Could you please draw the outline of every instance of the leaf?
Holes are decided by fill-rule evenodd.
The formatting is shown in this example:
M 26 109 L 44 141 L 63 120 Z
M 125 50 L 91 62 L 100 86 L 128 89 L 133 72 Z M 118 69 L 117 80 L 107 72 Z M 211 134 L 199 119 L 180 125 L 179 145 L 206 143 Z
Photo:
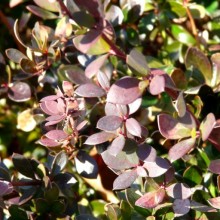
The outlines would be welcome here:
M 30 5 L 26 6 L 27 9 L 28 10 L 39 17 L 43 18 L 44 19 L 56 19 L 58 16 L 53 13 L 39 7 L 34 5 Z
M 125 124 L 126 126 L 126 128 L 130 134 L 135 135 L 133 136 L 141 137 L 141 135 L 142 131 L 141 126 L 138 121 L 135 120 L 137 119 L 132 118 L 128 118 L 130 119 L 127 119 Z
M 107 75 L 107 74 L 101 71 L 100 70 L 97 74 L 97 79 L 101 87 L 106 91 L 108 91 L 110 88 L 110 80 Z
M 188 213 L 190 209 L 190 200 L 188 199 L 180 200 L 182 199 L 175 199 L 174 203 L 173 204 L 173 209 L 176 217 L 178 217 L 184 215 Z
M 220 134 L 219 136 L 220 132 L 220 127 L 215 127 L 212 131 L 208 138 L 208 139 L 220 152 Z
M 120 135 L 114 139 L 111 144 L 108 148 L 109 155 L 110 154 L 114 156 L 118 156 L 116 155 L 124 148 L 125 144 L 125 139 L 123 135 Z
M 95 22 L 95 21 L 94 17 L 90 15 L 90 14 L 85 11 L 77 11 L 72 14 L 72 19 L 80 26 L 89 27 L 87 28 L 92 28 L 94 26 Z
M 165 79 L 163 75 L 155 75 L 150 82 L 149 87 L 149 92 L 153 95 L 157 95 L 165 91 Z
M 40 7 L 49 11 L 55 12 L 59 12 L 59 6 L 58 2 L 54 1 L 52 2 L 49 0 L 42 0 L 44 1 L 40 0 L 34 0 L 35 3 Z
M 162 158 L 158 157 L 155 158 L 157 159 L 153 162 L 145 162 L 143 166 L 143 167 L 147 169 L 148 173 L 148 176 L 153 178 L 156 177 L 160 176 L 166 172 L 170 167 L 170 165 L 168 161 Z
M 171 27 L 171 32 L 177 41 L 178 41 L 188 46 L 192 46 L 193 45 L 197 42 L 196 41 L 190 33 L 183 27 L 181 25 L 173 24 Z
M 88 84 L 83 84 L 78 87 L 75 91 L 76 94 L 83 97 L 89 98 L 96 97 L 100 97 L 105 95 L 105 91 L 101 88 L 100 87 L 95 85 L 96 84 L 86 83 Z
M 189 198 L 192 194 L 193 193 L 189 187 L 190 186 L 188 186 L 184 183 L 175 183 L 166 188 L 166 191 L 169 196 L 175 199 L 185 199 Z
M 6 52 L 7 57 L 11 60 L 16 63 L 20 63 L 21 59 L 26 58 L 27 60 L 27 58 L 23 53 L 16 49 L 10 48 L 11 49 L 7 49 Z
M 207 85 L 211 86 L 212 74 L 212 68 L 209 60 L 205 54 L 197 48 L 193 47 L 192 47 L 187 50 L 185 58 L 185 62 L 186 68 L 190 68 L 192 66 L 200 71 L 203 75 L 206 81 Z
M 64 169 L 68 162 L 68 157 L 66 153 L 67 152 L 61 151 L 57 154 L 56 155 L 52 163 L 52 170 L 51 172 L 53 176 L 54 174 L 54 176 L 59 173 Z
M 77 172 L 83 177 L 88 178 L 97 178 L 98 172 L 98 166 L 95 159 L 90 156 L 84 152 L 82 151 L 80 151 L 75 158 L 75 164 Z
M 219 174 L 220 174 L 220 159 L 215 160 L 211 161 L 210 166 L 209 164 L 209 169 L 212 173 Z
M 121 174 L 114 180 L 113 185 L 113 190 L 120 190 L 125 189 L 131 186 L 131 184 L 135 181 L 138 176 L 137 174 L 137 170 L 136 169 L 134 170 L 129 171 L 125 172 L 124 172 Z
M 184 99 L 183 94 L 181 91 L 178 96 L 175 104 L 175 108 L 177 112 L 179 117 L 183 117 L 186 113 L 186 104 Z
M 85 71 L 85 75 L 89 78 L 91 78 L 98 73 L 98 72 L 104 64 L 108 57 L 108 54 L 104 54 L 93 61 L 86 67 Z
M 31 97 L 31 91 L 30 87 L 27 83 L 21 82 L 16 82 L 11 85 L 10 86 L 8 92 L 8 97 L 12 100 L 16 102 L 23 102 L 29 100 Z
M 121 211 L 118 205 L 116 204 L 110 204 L 112 203 L 108 204 L 105 206 L 106 214 L 107 215 L 109 219 L 115 220 L 120 219 L 121 215 Z
M 179 142 L 172 147 L 169 151 L 168 156 L 170 161 L 172 162 L 182 157 L 186 154 L 194 147 L 196 140 L 196 138 L 190 138 Z
M 169 139 L 180 139 L 182 138 L 191 136 L 191 131 L 196 128 L 196 125 L 194 120 L 190 113 L 188 113 L 185 115 L 186 116 L 179 119 L 176 119 L 171 116 L 167 114 L 160 114 L 158 117 L 158 125 L 160 133 L 166 138 Z
M 165 190 L 161 188 L 156 191 L 150 192 L 149 192 L 145 194 L 141 197 L 135 202 L 135 205 L 138 206 L 145 208 L 154 208 L 163 201 L 163 200 L 165 196 Z
M 0 180 L 0 197 L 1 197 L 12 192 L 14 189 L 13 190 L 13 185 L 9 182 Z
M 117 156 L 112 156 L 114 155 L 109 154 L 108 150 L 107 150 L 102 153 L 101 154 L 102 158 L 104 161 L 106 165 L 113 169 L 120 170 L 126 169 L 130 168 L 135 167 L 138 165 L 138 161 L 134 160 L 133 162 L 128 159 L 126 152 L 122 151 L 117 154 Z
M 108 115 L 110 116 L 105 116 L 99 119 L 97 123 L 97 128 L 98 128 L 105 131 L 114 131 L 118 129 L 122 124 L 122 118 L 119 117 L 114 115 Z
M 105 11 L 105 19 L 106 19 L 111 22 L 113 26 L 119 25 L 122 24 L 124 16 L 122 11 L 119 7 L 115 5 L 111 5 L 107 11 L 106 13 Z
M 36 73 L 37 71 L 36 66 L 34 62 L 26 58 L 22 58 L 20 61 L 20 65 L 22 70 L 26 73 Z
M 63 130 L 52 130 L 48 132 L 44 135 L 47 137 L 47 138 L 55 140 L 63 140 L 67 138 L 68 137 L 68 133 L 67 135 Z
M 216 212 L 217 210 L 212 208 L 212 207 L 202 204 L 192 200 L 190 204 L 191 209 L 201 212 Z
M 29 159 L 27 159 L 22 155 L 15 153 L 13 153 L 12 158 L 13 163 L 16 170 L 22 174 L 27 177 L 34 178 L 35 178 L 34 171 Z
M 213 113 L 209 113 L 206 117 L 202 122 L 200 125 L 200 129 L 202 137 L 202 140 L 205 141 L 207 140 L 212 131 L 214 127 L 216 122 L 215 117 Z
M 150 70 L 148 66 L 145 58 L 144 55 L 135 49 L 132 49 L 131 52 L 127 56 L 126 61 L 128 65 L 131 70 L 136 72 L 137 74 L 138 75 L 145 76 L 149 74 L 150 72 Z
M 202 183 L 203 179 L 202 174 L 200 169 L 197 169 L 199 168 L 195 166 L 191 166 L 189 167 L 184 171 L 183 176 L 184 179 L 187 184 L 192 187 L 196 185 L 200 185 Z
M 144 143 L 144 144 L 139 145 L 137 150 L 137 154 L 140 160 L 144 161 L 145 162 L 155 162 L 157 154 L 155 149 L 149 145 Z
M 40 144 L 46 147 L 56 147 L 60 145 L 61 145 L 61 143 L 51 139 L 44 137 L 43 137 L 37 142 Z
M 137 169 L 137 175 L 141 177 L 147 177 L 148 175 L 146 169 L 141 166 L 138 166 Z
M 128 105 L 129 107 L 129 115 L 130 115 L 136 112 L 137 110 L 138 112 L 138 110 L 141 106 L 142 102 L 142 98 L 139 98 L 137 99 L 133 102 Z
M 125 104 L 123 105 L 129 104 L 133 102 L 138 98 L 141 96 L 141 91 L 139 88 L 139 80 L 135 78 L 131 77 L 124 77 L 126 78 L 119 79 L 116 83 L 112 85 L 107 95 L 107 102 L 109 102 L 117 104 Z
M 86 141 L 85 140 L 84 144 L 91 145 L 95 145 L 103 143 L 109 141 L 115 137 L 116 135 L 112 133 L 108 133 L 104 131 L 101 132 L 97 133 L 96 133 L 88 137 Z

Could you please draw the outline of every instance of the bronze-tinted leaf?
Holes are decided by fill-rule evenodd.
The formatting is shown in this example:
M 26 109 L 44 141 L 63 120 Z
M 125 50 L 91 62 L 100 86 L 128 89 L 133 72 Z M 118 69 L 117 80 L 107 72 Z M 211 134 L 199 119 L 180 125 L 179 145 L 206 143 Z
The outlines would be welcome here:
M 131 171 L 124 172 L 118 176 L 115 180 L 113 184 L 113 190 L 120 190 L 130 187 L 131 185 L 136 179 L 138 177 L 136 169 L 135 170 L 131 170 Z
M 172 162 L 182 157 L 186 154 L 193 148 L 196 141 L 196 138 L 191 138 L 181 141 L 176 144 L 170 149 L 168 154 L 169 156 L 170 161 Z
M 108 115 L 110 116 L 105 116 L 99 119 L 99 121 L 97 123 L 97 128 L 98 128 L 105 131 L 114 131 L 118 129 L 121 125 L 122 123 L 122 119 L 120 117 L 113 115 Z
M 21 59 L 25 58 L 26 59 L 28 58 L 22 53 L 18 50 L 17 49 L 9 48 L 11 49 L 7 49 L 6 52 L 7 57 L 11 60 L 16 63 L 20 63 Z
M 18 102 L 23 102 L 29 100 L 31 97 L 31 91 L 30 87 L 27 83 L 21 82 L 16 82 L 12 84 L 9 88 L 8 93 L 8 97 L 12 100 Z
M 108 93 L 107 97 L 107 101 L 110 102 L 117 104 L 129 104 L 135 101 L 135 100 L 141 96 L 141 91 L 139 88 L 139 80 L 135 78 L 131 77 L 126 77 L 119 80 L 114 84 L 111 87 Z
M 145 194 L 141 197 L 135 202 L 135 205 L 138 206 L 145 208 L 154 208 L 163 201 L 163 200 L 165 196 L 165 190 L 161 188 L 156 191 L 150 192 L 149 192 Z
M 54 1 L 52 2 L 48 0 L 34 0 L 35 3 L 40 7 L 49 11 L 55 12 L 59 12 L 59 5 L 57 1 Z
M 36 65 L 34 62 L 28 59 L 24 58 L 23 57 L 20 61 L 20 65 L 22 70 L 27 73 L 35 73 L 37 72 Z

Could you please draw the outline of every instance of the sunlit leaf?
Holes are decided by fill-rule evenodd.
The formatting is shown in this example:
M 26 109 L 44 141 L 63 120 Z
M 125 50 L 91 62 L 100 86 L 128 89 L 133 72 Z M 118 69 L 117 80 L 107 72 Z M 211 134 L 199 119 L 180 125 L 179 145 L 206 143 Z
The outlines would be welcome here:
M 117 129 L 121 126 L 122 122 L 122 119 L 120 117 L 112 115 L 108 115 L 110 116 L 105 116 L 99 119 L 99 121 L 97 123 L 97 128 L 101 129 L 102 130 L 109 131 L 113 131 Z
M 207 200 L 209 204 L 213 207 L 217 209 L 220 209 L 220 197 L 214 197 L 216 198 L 212 198 Z
M 165 80 L 164 76 L 160 75 L 155 75 L 152 79 L 149 86 L 149 92 L 153 95 L 157 95 L 165 91 Z
M 125 144 L 125 139 L 123 135 L 119 135 L 118 137 L 113 140 L 111 144 L 108 148 L 108 151 L 111 155 L 116 156 L 123 148 Z
M 67 152 L 61 151 L 57 154 L 56 155 L 52 163 L 52 171 L 51 171 L 53 175 L 55 175 L 59 173 L 64 169 L 68 162 L 68 155 L 65 153 Z
M 137 151 L 137 152 L 139 159 L 145 162 L 154 162 L 156 159 L 156 150 L 154 148 L 147 144 L 141 144 L 143 145 L 139 145 Z
M 189 198 L 192 194 L 192 192 L 190 188 L 185 184 L 183 183 L 175 183 L 166 188 L 166 191 L 169 196 L 175 199 L 185 199 Z
M 200 129 L 202 137 L 202 140 L 205 141 L 207 140 L 214 127 L 216 122 L 215 117 L 213 113 L 209 113 L 206 117 L 202 122 L 200 125 Z
M 126 77 L 119 80 L 114 84 L 111 87 L 107 95 L 107 101 L 110 102 L 117 104 L 129 104 L 133 102 L 138 98 L 141 96 L 141 92 L 138 85 L 139 85 L 139 80 L 135 78 L 130 77 Z
M 196 141 L 196 138 L 190 138 L 179 142 L 172 147 L 169 151 L 168 156 L 169 154 L 169 158 L 171 161 L 172 162 L 182 157 L 186 154 L 193 148 Z
M 105 91 L 100 87 L 95 85 L 96 84 L 88 83 L 87 84 L 83 84 L 78 87 L 75 91 L 76 94 L 80 96 L 89 98 L 96 97 L 100 97 L 104 95 L 105 95 Z
M 141 131 L 141 126 L 139 122 L 135 119 L 133 118 L 129 118 L 128 120 L 127 118 L 125 125 L 126 123 L 126 128 L 130 134 L 134 135 L 135 136 L 141 137 L 141 133 L 142 129 Z
M 6 52 L 7 57 L 11 60 L 16 63 L 20 63 L 21 59 L 25 58 L 26 60 L 27 58 L 23 53 L 16 49 L 10 48 L 11 49 L 7 49 Z
M 52 2 L 48 0 L 42 0 L 44 1 L 40 0 L 34 0 L 35 3 L 40 7 L 49 11 L 55 12 L 59 12 L 59 5 L 57 1 L 54 1 Z
M 186 111 L 186 104 L 184 99 L 183 94 L 181 91 L 178 96 L 176 101 L 175 106 L 176 109 L 179 117 L 183 117 L 185 115 Z
M 118 176 L 115 180 L 113 184 L 113 190 L 119 190 L 127 188 L 134 182 L 138 175 L 137 176 L 137 172 L 136 170 L 132 170 L 130 171 L 124 172 Z
M 217 210 L 207 205 L 201 204 L 203 203 L 199 203 L 197 202 L 192 200 L 190 204 L 191 209 L 202 212 L 216 212 Z
M 141 197 L 135 202 L 135 205 L 138 206 L 145 208 L 154 208 L 163 201 L 163 200 L 165 196 L 165 190 L 161 188 L 156 191 L 150 192 L 149 192 L 145 194 Z
M 120 25 L 123 21 L 124 16 L 121 9 L 117 6 L 115 5 L 111 5 L 105 14 L 105 19 L 106 19 L 112 23 L 114 25 L 112 26 Z
M 0 195 L 1 197 L 12 192 L 13 191 L 13 187 L 11 183 L 6 181 L 0 180 Z
M 190 209 L 190 200 L 188 199 L 180 200 L 182 199 L 175 199 L 174 203 L 173 204 L 173 209 L 176 217 L 178 217 L 184 215 L 188 213 Z
M 48 132 L 44 135 L 47 137 L 47 138 L 55 140 L 62 140 L 68 137 L 68 133 L 67 135 L 63 130 L 52 130 Z

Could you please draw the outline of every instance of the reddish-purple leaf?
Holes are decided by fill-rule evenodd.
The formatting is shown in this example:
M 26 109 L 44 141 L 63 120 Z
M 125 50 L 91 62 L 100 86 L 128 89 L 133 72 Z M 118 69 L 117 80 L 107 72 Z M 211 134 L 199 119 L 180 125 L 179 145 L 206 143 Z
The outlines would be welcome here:
M 112 133 L 108 133 L 103 131 L 102 132 L 96 133 L 88 137 L 84 144 L 91 145 L 95 145 L 103 143 L 108 141 L 114 138 L 116 135 Z
M 105 116 L 99 119 L 99 121 L 97 123 L 97 128 L 98 128 L 105 131 L 114 131 L 118 129 L 121 125 L 122 123 L 122 119 L 120 117 L 113 115 L 108 115 L 110 116 Z
M 125 189 L 131 186 L 131 185 L 136 179 L 138 177 L 136 169 L 134 170 L 125 172 L 119 175 L 115 180 L 113 184 L 113 190 L 120 190 Z
M 175 199 L 185 199 L 189 198 L 192 194 L 192 192 L 190 188 L 185 184 L 183 183 L 175 183 L 166 188 L 166 191 L 169 196 Z
M 176 199 L 173 204 L 173 209 L 176 217 L 178 217 L 184 215 L 188 213 L 190 209 L 190 200 L 188 199 L 180 200 L 182 199 Z
M 123 135 L 119 135 L 118 137 L 113 140 L 111 144 L 108 148 L 109 155 L 110 154 L 114 156 L 116 156 L 123 148 L 125 144 L 125 139 Z
M 108 57 L 108 54 L 104 54 L 93 61 L 86 67 L 85 71 L 85 75 L 89 78 L 91 78 L 98 73 L 98 72 L 104 64 Z
M 142 131 L 141 126 L 137 120 L 133 118 L 130 118 L 126 120 L 126 128 L 130 134 L 134 135 L 135 136 L 141 137 L 141 135 Z
M 116 103 L 116 107 L 118 112 L 121 117 L 128 116 L 128 110 L 129 112 L 128 107 L 127 105 L 117 104 Z
M 145 162 L 143 166 L 144 167 L 146 168 L 148 172 L 148 176 L 153 178 L 156 177 L 157 177 L 165 173 L 170 167 L 170 165 L 168 161 L 162 158 L 158 157 L 155 158 L 157 159 L 153 162 Z
M 53 115 L 48 117 L 47 116 L 46 121 L 58 121 L 59 122 L 65 118 L 65 115 Z
M 217 212 L 217 210 L 209 206 L 199 203 L 195 201 L 191 201 L 190 205 L 191 209 L 201 212 Z
M 41 138 L 38 142 L 42 145 L 48 147 L 55 147 L 60 145 L 62 144 L 58 142 L 48 138 L 42 137 L 44 138 Z
M 186 105 L 185 101 L 183 97 L 183 93 L 181 92 L 180 92 L 177 98 L 175 105 L 175 107 L 179 117 L 183 117 L 185 115 L 186 111 Z
M 45 126 L 51 126 L 57 124 L 63 120 L 58 120 L 56 121 L 50 121 L 46 123 L 45 122 Z
M 219 174 L 220 174 L 220 159 L 215 160 L 211 161 L 210 166 L 209 164 L 209 169 L 212 173 Z
M 190 138 L 179 142 L 172 147 L 169 151 L 168 155 L 171 162 L 172 162 L 180 158 L 186 154 L 193 148 L 196 141 L 196 138 Z
M 60 97 L 56 95 L 49 95 L 51 96 L 47 96 L 41 99 L 40 102 L 50 101 L 54 101 L 58 99 Z
M 62 140 L 67 138 L 68 137 L 68 133 L 67 135 L 63 130 L 52 130 L 48 132 L 44 135 L 47 137 L 47 138 L 55 140 Z
M 142 102 L 142 98 L 139 98 L 137 99 L 133 102 L 129 104 L 129 115 L 130 115 L 136 112 L 140 107 Z
M 138 166 L 137 161 L 131 162 L 128 157 L 124 151 L 119 152 L 116 156 L 109 154 L 108 149 L 101 154 L 103 159 L 103 160 L 107 166 L 113 169 L 118 170 L 122 170 L 132 168 Z
M 81 122 L 77 125 L 76 130 L 77 128 L 77 132 L 78 131 L 82 130 L 84 127 L 85 129 L 85 127 L 88 122 L 89 121 L 85 120 Z
M 212 198 L 207 200 L 211 206 L 217 209 L 220 209 L 220 197 L 214 197 L 216 198 Z
M 99 83 L 104 90 L 107 91 L 109 90 L 110 86 L 110 80 L 106 74 L 107 73 L 105 73 L 101 71 L 100 70 L 97 74 L 97 78 Z
M 143 145 L 139 145 L 137 150 L 137 154 L 140 160 L 144 161 L 145 162 L 154 162 L 156 159 L 156 150 L 154 148 L 147 144 L 141 144 Z
M 218 126 L 214 128 L 208 138 L 208 139 L 220 152 L 220 127 Z
M 149 192 L 145 194 L 141 197 L 135 202 L 135 205 L 138 206 L 145 208 L 154 208 L 163 201 L 163 200 L 165 196 L 165 190 L 161 188 L 156 191 L 150 192 Z
M 149 86 L 149 90 L 152 95 L 157 95 L 163 92 L 164 92 L 165 88 L 165 80 L 163 75 L 155 75 L 152 79 Z
M 111 102 L 117 104 L 129 104 L 135 101 L 136 99 L 140 97 L 142 93 L 140 89 L 139 88 L 139 80 L 135 78 L 130 77 L 126 77 L 119 80 L 114 84 L 111 87 L 108 93 L 107 98 L 107 102 Z
M 0 180 L 0 194 L 1 198 L 3 195 L 11 193 L 13 191 L 13 187 L 11 183 L 9 182 Z
M 52 114 L 50 115 L 56 115 L 60 113 L 60 111 L 59 113 L 57 106 L 58 108 L 58 103 L 55 101 L 46 101 L 41 104 L 43 104 L 44 103 L 47 110 L 50 110 L 47 112 L 51 112 Z M 42 110 L 44 110 L 43 108 Z
M 115 115 L 120 116 L 119 111 L 118 113 L 118 109 L 116 105 L 117 104 L 115 104 L 108 102 L 107 102 L 105 106 L 105 114 L 108 115 Z
M 9 88 L 8 93 L 8 97 L 12 100 L 18 102 L 23 102 L 29 100 L 31 97 L 31 91 L 30 87 L 27 83 L 21 82 L 16 82 L 12 84 Z
M 215 117 L 213 113 L 209 113 L 206 117 L 202 122 L 200 126 L 201 136 L 202 134 L 202 140 L 205 141 L 207 140 L 214 127 L 216 122 Z
M 158 117 L 158 125 L 160 133 L 166 138 L 169 139 L 180 139 L 182 138 L 191 136 L 192 129 L 195 129 L 196 127 L 195 121 L 194 120 L 190 113 L 188 113 L 186 112 L 185 116 L 179 119 L 176 119 L 171 116 L 167 114 L 160 114 Z
M 87 84 L 83 84 L 78 87 L 75 91 L 76 94 L 80 96 L 89 98 L 96 97 L 100 97 L 105 95 L 105 91 L 100 87 L 94 84 L 88 83 Z

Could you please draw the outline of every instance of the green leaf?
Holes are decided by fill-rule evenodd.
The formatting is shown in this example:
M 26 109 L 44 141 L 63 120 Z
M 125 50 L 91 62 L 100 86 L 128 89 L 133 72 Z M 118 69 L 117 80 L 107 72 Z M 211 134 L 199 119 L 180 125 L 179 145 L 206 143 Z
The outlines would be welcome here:
M 34 178 L 35 178 L 34 171 L 29 159 L 27 159 L 22 155 L 15 153 L 12 156 L 12 160 L 16 170 L 22 174 L 27 177 Z
M 36 212 L 40 214 L 44 214 L 48 212 L 50 208 L 50 206 L 49 206 L 47 201 L 44 199 L 40 198 L 36 200 L 35 199 Z
M 97 217 L 100 215 L 103 215 L 105 213 L 105 209 L 104 208 L 106 204 L 106 202 L 102 200 L 94 200 L 90 202 L 90 204 L 92 208 L 94 216 Z
M 36 73 L 37 71 L 35 67 L 36 67 L 35 63 L 32 61 L 28 59 L 24 58 L 23 57 L 20 61 L 20 65 L 22 70 L 27 73 Z
M 201 51 L 198 48 L 192 47 L 188 49 L 186 54 L 185 61 L 186 68 L 190 68 L 192 66 L 200 71 L 204 77 L 207 84 L 207 85 L 211 86 L 212 74 L 212 68 L 210 63 L 206 55 Z
M 201 174 L 201 173 L 197 167 L 193 166 L 189 167 L 184 171 L 183 176 L 184 179 L 189 186 L 193 186 L 198 185 L 202 183 L 203 178 Z
M 58 216 L 62 216 L 62 214 L 65 210 L 65 205 L 63 201 L 57 201 L 53 202 L 53 203 L 50 208 L 51 214 Z
M 45 196 L 44 196 L 49 203 L 50 203 L 58 199 L 59 194 L 59 190 L 56 184 L 54 182 L 52 185 L 52 188 L 51 188 L 46 191 L 45 192 Z
M 26 211 L 25 211 L 20 207 L 16 205 L 11 205 L 9 208 L 9 212 L 11 216 L 11 218 L 9 219 L 14 220 L 27 220 L 29 219 L 27 215 Z
M 179 25 L 173 24 L 171 27 L 171 32 L 176 39 L 177 40 L 182 43 L 188 46 L 191 46 L 195 44 L 196 42 L 196 40 L 194 38 L 186 29 Z
M 119 205 L 113 204 L 108 204 L 105 206 L 106 214 L 109 218 L 109 219 L 113 220 L 117 220 L 121 218 L 121 211 L 119 207 L 117 206 Z

